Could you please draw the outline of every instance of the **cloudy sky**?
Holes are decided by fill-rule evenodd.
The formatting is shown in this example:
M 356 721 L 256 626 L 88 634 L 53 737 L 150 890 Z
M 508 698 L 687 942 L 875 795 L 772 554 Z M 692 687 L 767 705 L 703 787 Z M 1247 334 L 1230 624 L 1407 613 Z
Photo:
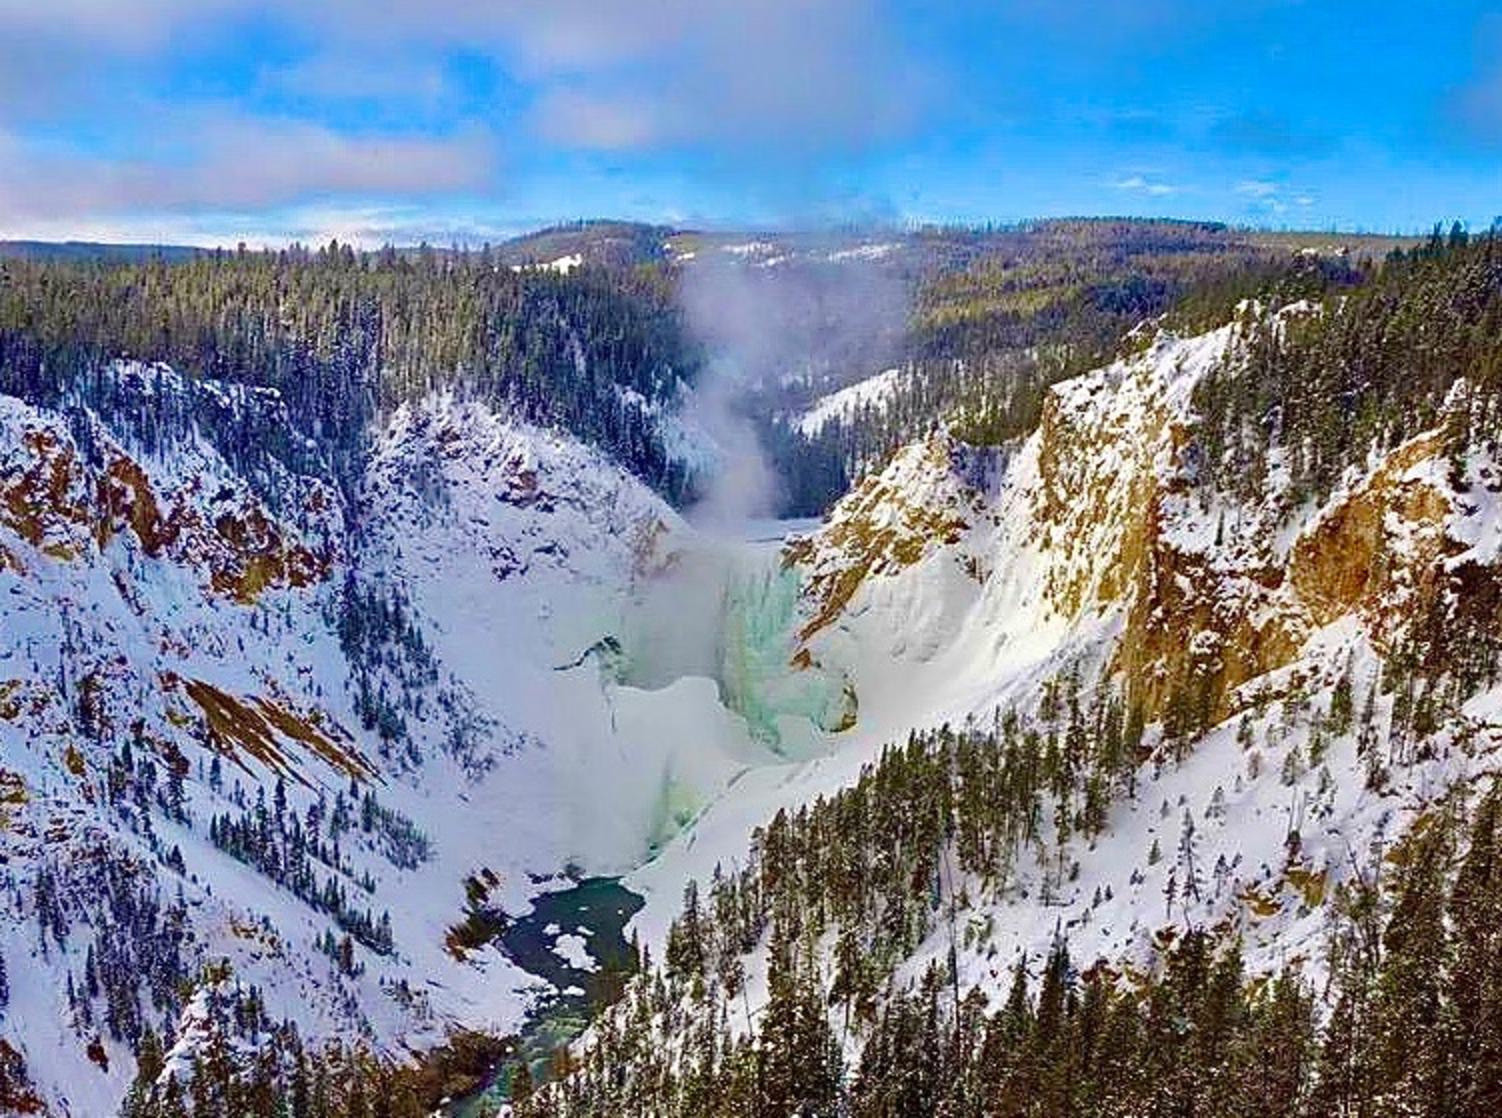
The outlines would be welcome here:
M 1057 214 L 1183 215 L 1280 226 L 1413 230 L 1444 217 L 1486 226 L 1502 211 L 1502 12 L 1495 3 L 1319 0 L 990 0 L 0 0 L 0 237 L 271 243 L 336 235 L 362 242 L 480 240 L 563 218 L 613 216 L 687 224 L 798 224 L 829 221 L 1003 220 Z

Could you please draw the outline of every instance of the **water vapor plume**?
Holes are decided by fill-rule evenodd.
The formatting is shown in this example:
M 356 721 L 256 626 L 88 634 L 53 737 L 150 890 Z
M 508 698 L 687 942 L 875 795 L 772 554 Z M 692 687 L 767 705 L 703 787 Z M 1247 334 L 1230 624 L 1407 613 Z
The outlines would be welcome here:
M 818 396 L 880 371 L 899 351 L 906 321 L 910 285 L 896 262 L 901 251 L 896 239 L 800 234 L 709 245 L 681 270 L 680 297 L 691 328 L 710 358 L 685 411 L 685 418 L 713 441 L 717 460 L 710 481 L 690 516 L 702 526 L 728 534 L 751 520 L 777 515 L 781 494 L 780 476 L 757 434 L 757 421 L 801 409 Z

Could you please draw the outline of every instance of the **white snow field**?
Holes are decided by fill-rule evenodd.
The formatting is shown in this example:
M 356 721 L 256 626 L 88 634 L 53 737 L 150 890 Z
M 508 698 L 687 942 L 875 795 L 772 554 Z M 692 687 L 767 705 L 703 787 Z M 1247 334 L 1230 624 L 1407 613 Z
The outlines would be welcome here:
M 705 535 L 597 450 L 450 395 L 403 407 L 382 424 L 357 494 L 273 464 L 240 469 L 199 435 L 148 446 L 96 422 L 89 454 L 60 415 L 0 396 L 0 883 L 9 896 L 45 866 L 70 925 L 63 943 L 31 899 L 0 911 L 0 936 L 13 990 L 0 1030 L 60 1114 L 111 1114 L 135 1071 L 127 1046 L 104 1036 L 101 1068 L 65 991 L 98 938 L 88 921 L 105 861 L 185 913 L 187 961 L 228 960 L 232 981 L 259 986 L 272 1019 L 294 1018 L 309 1037 L 358 1036 L 391 1053 L 436 1044 L 453 1025 L 508 1032 L 521 1024 L 537 983 L 493 946 L 467 944 L 455 932 L 474 911 L 529 912 L 531 899 L 583 875 L 619 875 L 647 901 L 632 925 L 657 958 L 686 883 L 743 860 L 751 832 L 776 812 L 840 788 L 912 728 L 989 721 L 1005 706 L 1033 707 L 1043 682 L 1072 666 L 1089 684 L 1123 671 L 1124 634 L 1170 632 L 1169 647 L 1228 657 L 1275 643 L 1287 655 L 1249 662 L 1229 716 L 1180 763 L 1147 764 L 1095 844 L 1072 843 L 1063 887 L 1044 891 L 1042 867 L 1025 862 L 1004 894 L 955 880 L 961 982 L 997 992 L 1017 952 L 1037 956 L 1065 929 L 1078 959 L 1145 957 L 1163 927 L 1230 922 L 1255 969 L 1296 958 L 1317 975 L 1327 890 L 1446 788 L 1495 767 L 1502 742 L 1502 693 L 1483 693 L 1417 757 L 1394 758 L 1390 787 L 1370 793 L 1351 734 L 1311 759 L 1308 728 L 1345 671 L 1366 696 L 1390 625 L 1433 564 L 1496 564 L 1502 556 L 1502 468 L 1474 452 L 1458 478 L 1428 435 L 1373 457 L 1321 504 L 1281 505 L 1278 461 L 1262 506 L 1196 495 L 1184 437 L 1198 380 L 1238 354 L 1238 325 L 1195 337 L 1159 336 L 1139 353 L 1053 389 L 1038 432 L 1014 446 L 978 451 L 937 430 L 864 479 L 822 525 L 755 524 L 728 538 Z M 350 969 L 327 951 L 332 917 L 209 840 L 212 820 L 269 810 L 325 820 L 342 795 L 354 817 L 327 871 L 372 919 L 389 912 L 391 950 L 354 944 Z M 74 738 L 65 712 L 83 703 L 94 721 L 137 720 L 136 749 L 163 781 L 179 766 L 183 821 L 112 801 L 116 748 Z M 1369 511 L 1385 581 L 1341 597 L 1319 582 L 1323 548 L 1356 507 Z M 397 598 L 419 637 L 353 646 L 339 634 L 350 583 Z M 112 373 L 142 395 L 190 391 L 170 369 L 121 364 Z M 891 372 L 828 398 L 799 422 L 882 399 Z M 405 731 L 385 740 L 369 728 L 357 676 L 399 715 Z M 228 406 L 279 414 L 279 397 L 207 385 Z M 554 950 L 571 968 L 594 966 L 586 935 L 559 933 Z M 392 853 L 403 819 L 426 838 L 420 857 Z M 907 965 L 915 970 L 951 948 L 944 928 Z M 179 1061 L 194 1038 L 192 1001 L 176 1024 Z M 1195 893 L 1164 896 L 1169 873 L 1197 875 Z M 751 959 L 748 1005 L 764 996 L 764 959 Z M 1178 603 L 1154 614 L 1149 589 Z

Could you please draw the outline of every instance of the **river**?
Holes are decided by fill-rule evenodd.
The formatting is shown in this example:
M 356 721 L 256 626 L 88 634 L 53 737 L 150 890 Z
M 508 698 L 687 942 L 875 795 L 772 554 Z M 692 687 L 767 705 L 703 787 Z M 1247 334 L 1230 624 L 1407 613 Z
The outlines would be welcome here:
M 537 895 L 531 913 L 513 920 L 501 937 L 501 946 L 518 965 L 549 984 L 553 990 L 533 1007 L 521 1032 L 518 1056 L 495 1069 L 488 1086 L 475 1094 L 451 1103 L 445 1112 L 450 1118 L 483 1118 L 505 1099 L 512 1069 L 524 1059 L 537 1080 L 544 1077 L 548 1056 L 577 1037 L 595 1015 L 618 998 L 636 963 L 623 928 L 642 906 L 643 898 L 622 886 L 616 878 L 597 877 L 583 880 L 569 888 Z

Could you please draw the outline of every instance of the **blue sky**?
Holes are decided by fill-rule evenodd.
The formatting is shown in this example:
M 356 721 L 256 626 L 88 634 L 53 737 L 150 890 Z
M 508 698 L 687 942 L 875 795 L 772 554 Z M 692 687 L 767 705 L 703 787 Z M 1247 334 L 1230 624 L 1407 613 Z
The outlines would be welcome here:
M 362 242 L 487 239 L 559 219 L 606 215 L 693 225 L 781 225 L 831 221 L 986 221 L 1073 213 L 1184 216 L 1288 227 L 1412 230 L 1455 217 L 1481 227 L 1502 213 L 1502 9 L 1480 3 L 1289 0 L 1096 2 L 1069 0 L 913 3 L 899 0 L 182 0 L 0 0 L 0 236 L 270 243 L 335 235 Z

